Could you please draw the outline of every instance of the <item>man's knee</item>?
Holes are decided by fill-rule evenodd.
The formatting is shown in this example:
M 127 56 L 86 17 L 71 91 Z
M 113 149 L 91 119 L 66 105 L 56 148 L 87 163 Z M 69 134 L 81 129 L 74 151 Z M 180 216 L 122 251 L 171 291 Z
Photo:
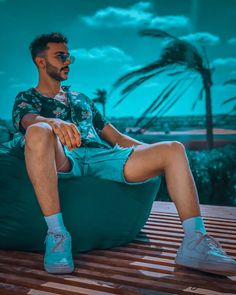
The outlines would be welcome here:
M 171 163 L 174 163 L 176 159 L 181 159 L 186 158 L 186 154 L 184 145 L 181 143 L 177 141 L 166 141 L 168 142 L 163 142 L 160 144 L 158 144 L 156 145 L 157 149 L 157 153 L 160 157 L 162 162 L 163 167 L 167 166 Z
M 29 147 L 35 147 L 39 146 L 43 144 L 49 144 L 54 141 L 54 135 L 52 127 L 49 124 L 45 122 L 39 122 L 29 126 L 26 131 L 25 138 L 25 144 Z
M 173 152 L 176 153 L 185 153 L 185 147 L 181 142 L 175 141 L 171 141 L 170 143 L 170 147 Z

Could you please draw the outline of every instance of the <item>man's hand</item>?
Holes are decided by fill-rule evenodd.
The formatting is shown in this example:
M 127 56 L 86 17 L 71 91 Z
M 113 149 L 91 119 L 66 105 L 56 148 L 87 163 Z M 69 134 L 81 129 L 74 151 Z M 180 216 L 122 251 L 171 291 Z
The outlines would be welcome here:
M 59 138 L 62 144 L 67 146 L 69 150 L 71 150 L 81 145 L 81 138 L 80 133 L 75 124 L 68 122 L 64 121 L 60 119 L 53 118 L 53 119 L 48 120 L 48 124 L 52 127 L 54 132 Z

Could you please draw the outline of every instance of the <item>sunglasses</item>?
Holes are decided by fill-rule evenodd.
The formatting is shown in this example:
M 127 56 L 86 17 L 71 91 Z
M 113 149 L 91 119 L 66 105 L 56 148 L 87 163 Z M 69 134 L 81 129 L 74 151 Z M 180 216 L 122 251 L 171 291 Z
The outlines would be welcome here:
M 73 56 L 68 55 L 70 54 L 61 53 L 56 56 L 62 63 L 64 63 L 68 60 L 70 60 L 70 63 L 73 64 L 75 60 L 75 57 Z

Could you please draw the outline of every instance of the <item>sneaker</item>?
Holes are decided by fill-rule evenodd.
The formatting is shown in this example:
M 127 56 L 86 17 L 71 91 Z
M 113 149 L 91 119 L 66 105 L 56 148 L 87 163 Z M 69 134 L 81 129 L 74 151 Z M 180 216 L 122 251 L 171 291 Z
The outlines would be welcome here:
M 218 242 L 212 237 L 207 234 L 203 234 L 197 231 L 196 237 L 190 240 L 189 238 L 184 238 L 182 243 L 180 247 L 177 252 L 177 255 L 175 261 L 177 265 L 183 266 L 195 269 L 202 271 L 225 276 L 236 276 L 236 261 L 227 255 Z
M 58 274 L 67 274 L 73 272 L 74 268 L 74 264 L 73 259 L 71 252 L 71 237 L 69 233 L 70 232 L 65 231 L 61 232 L 52 232 L 48 231 L 45 241 L 46 245 L 46 250 L 44 258 L 44 266 L 45 270 L 49 273 Z

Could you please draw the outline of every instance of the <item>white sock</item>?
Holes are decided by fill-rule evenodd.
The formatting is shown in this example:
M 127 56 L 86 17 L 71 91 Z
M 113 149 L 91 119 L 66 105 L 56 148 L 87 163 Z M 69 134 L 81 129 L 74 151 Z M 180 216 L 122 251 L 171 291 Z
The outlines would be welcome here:
M 54 232 L 58 232 L 65 231 L 66 229 L 64 225 L 63 220 L 62 213 L 60 212 L 49 216 L 44 216 L 46 222 L 48 227 L 48 230 Z
M 193 217 L 185 220 L 182 222 L 183 230 L 184 228 L 185 237 L 192 237 L 196 235 L 196 232 L 201 232 L 202 234 L 206 234 L 206 230 L 204 224 L 204 222 L 201 216 L 196 216 L 198 217 Z

